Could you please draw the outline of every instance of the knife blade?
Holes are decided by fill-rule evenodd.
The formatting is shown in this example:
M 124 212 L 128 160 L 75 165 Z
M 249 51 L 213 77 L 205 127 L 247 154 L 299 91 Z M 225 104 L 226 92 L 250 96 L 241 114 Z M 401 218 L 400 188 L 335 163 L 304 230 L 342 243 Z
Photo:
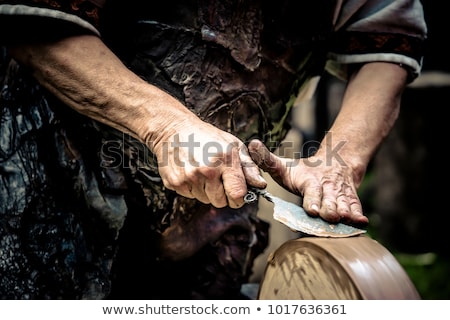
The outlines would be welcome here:
M 271 194 L 266 189 L 250 189 L 244 199 L 245 203 L 249 203 L 255 201 L 259 195 L 274 204 L 273 218 L 277 221 L 282 223 L 295 232 L 300 232 L 307 235 L 311 235 L 321 237 L 331 237 L 338 238 L 355 236 L 361 234 L 366 233 L 366 230 L 357 228 L 343 223 L 330 223 L 319 217 L 315 217 L 308 215 L 302 207 L 293 203 L 282 199 Z

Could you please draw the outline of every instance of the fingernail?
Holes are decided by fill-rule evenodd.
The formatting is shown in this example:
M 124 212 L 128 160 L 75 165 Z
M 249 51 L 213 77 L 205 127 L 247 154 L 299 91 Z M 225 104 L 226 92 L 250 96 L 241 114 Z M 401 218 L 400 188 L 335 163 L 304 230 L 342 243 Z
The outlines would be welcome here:
M 316 204 L 312 204 L 311 206 L 311 210 L 318 212 L 319 212 L 319 208 Z
M 258 179 L 262 182 L 267 183 L 267 181 L 260 175 L 259 174 Z

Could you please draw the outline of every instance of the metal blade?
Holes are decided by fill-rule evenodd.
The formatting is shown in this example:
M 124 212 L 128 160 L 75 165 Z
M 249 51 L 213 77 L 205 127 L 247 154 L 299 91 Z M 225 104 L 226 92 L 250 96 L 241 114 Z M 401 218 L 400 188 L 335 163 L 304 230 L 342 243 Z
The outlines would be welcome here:
M 254 193 L 258 194 L 274 204 L 274 211 L 273 215 L 274 219 L 282 223 L 294 231 L 297 231 L 308 235 L 312 235 L 320 237 L 347 237 L 354 236 L 365 233 L 367 231 L 348 225 L 342 223 L 332 224 L 319 217 L 313 217 L 307 214 L 302 207 L 295 204 L 272 195 L 268 192 L 264 190 L 255 190 Z M 249 192 L 246 202 L 253 200 Z

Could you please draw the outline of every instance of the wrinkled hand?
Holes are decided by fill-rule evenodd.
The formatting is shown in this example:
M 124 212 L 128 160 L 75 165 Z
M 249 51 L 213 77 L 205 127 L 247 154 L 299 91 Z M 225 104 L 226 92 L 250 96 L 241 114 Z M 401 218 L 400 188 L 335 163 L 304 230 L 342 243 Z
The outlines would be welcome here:
M 258 140 L 253 140 L 248 144 L 248 149 L 251 156 L 261 169 L 270 174 L 273 179 L 287 190 L 293 193 L 303 197 L 303 207 L 307 213 L 313 216 L 319 216 L 332 223 L 341 222 L 360 226 L 367 225 L 368 219 L 363 215 L 362 206 L 358 196 L 352 170 L 349 166 L 345 166 L 337 161 L 326 161 L 325 157 L 317 156 L 301 159 L 291 159 L 279 157 L 272 153 Z
M 159 172 L 165 186 L 183 196 L 190 198 L 195 198 L 204 203 L 209 203 L 218 208 L 224 207 L 228 205 L 233 208 L 241 207 L 244 203 L 244 197 L 247 192 L 247 185 L 259 188 L 266 188 L 266 181 L 261 177 L 259 169 L 252 160 L 245 145 L 236 137 L 200 120 L 191 120 L 177 126 L 175 131 L 172 127 L 170 135 L 165 134 L 152 148 L 158 159 Z

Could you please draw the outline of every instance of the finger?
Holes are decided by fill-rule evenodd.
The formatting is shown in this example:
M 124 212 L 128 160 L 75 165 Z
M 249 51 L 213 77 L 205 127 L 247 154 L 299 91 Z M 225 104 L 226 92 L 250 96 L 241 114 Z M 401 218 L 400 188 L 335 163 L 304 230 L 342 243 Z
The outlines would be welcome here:
M 332 222 L 339 222 L 341 218 L 337 211 L 337 201 L 338 193 L 340 189 L 332 179 L 327 177 L 323 177 L 322 182 L 322 201 L 320 211 L 320 216 L 327 221 Z
M 349 199 L 350 215 L 350 223 L 353 224 L 361 226 L 365 226 L 368 224 L 369 220 L 366 216 L 364 216 L 361 202 L 355 191 L 352 191 L 351 196 L 350 194 L 347 198 Z
M 204 186 L 205 185 L 201 184 L 195 183 L 197 184 L 194 184 L 191 190 L 191 194 L 199 201 L 206 204 L 212 203 L 211 202 L 205 191 Z
M 336 209 L 337 213 L 340 217 L 341 221 L 345 223 L 350 223 L 352 219 L 352 216 L 350 206 L 350 202 L 347 194 L 345 193 L 339 193 L 336 199 Z
M 368 218 L 363 215 L 362 206 L 356 191 L 352 187 L 348 185 L 344 185 L 337 195 L 336 198 L 337 213 L 340 217 L 341 222 L 353 225 L 366 225 L 368 222 Z
M 232 164 L 225 167 L 222 173 L 222 179 L 225 192 L 230 206 L 235 208 L 240 207 L 244 204 L 244 197 L 247 192 L 247 188 L 246 181 L 244 174 L 241 167 L 241 163 L 239 155 L 239 148 L 236 147 L 231 150 L 231 160 L 227 163 Z
M 369 220 L 366 216 L 365 217 L 361 211 L 358 210 L 354 212 L 352 210 L 351 223 L 351 224 L 363 227 L 368 225 L 369 221 Z
M 185 175 L 184 179 L 188 182 L 184 183 L 189 187 L 190 194 L 194 197 L 199 201 L 206 204 L 211 203 L 205 191 L 205 178 L 197 171 L 193 168 L 187 166 L 185 170 Z
M 322 195 L 322 189 L 320 185 L 321 184 L 316 184 L 312 185 L 307 185 L 304 190 L 303 197 L 303 207 L 308 214 L 312 216 L 319 216 L 320 212 L 321 203 Z
M 282 161 L 275 155 L 269 151 L 269 149 L 259 140 L 255 139 L 249 142 L 248 151 L 251 157 L 256 164 L 263 170 L 271 175 L 275 180 L 279 180 L 283 173 L 281 168 L 284 168 Z
M 247 149 L 244 144 L 239 151 L 240 158 L 242 169 L 246 179 L 247 184 L 254 187 L 258 188 L 263 189 L 267 187 L 267 183 L 265 179 L 261 176 L 259 167 L 255 163 L 250 156 Z
M 206 181 L 205 187 L 205 191 L 212 205 L 217 208 L 221 208 L 227 206 L 227 198 L 225 194 L 224 186 L 220 180 L 216 180 L 212 181 Z
M 173 189 L 171 190 L 176 191 L 176 193 L 182 196 L 190 199 L 194 199 L 196 198 L 192 193 L 189 188 L 185 187 L 187 188 L 181 188 Z
M 193 199 L 194 197 L 191 191 L 191 187 L 186 183 L 181 181 L 180 179 L 172 177 L 173 178 L 169 179 L 164 177 L 162 179 L 164 187 L 170 190 L 174 191 L 178 194 L 184 197 Z
M 341 191 L 338 194 L 336 198 L 337 208 L 337 212 L 341 218 L 341 222 L 352 224 L 354 219 L 352 212 L 351 206 L 353 205 L 355 210 L 360 210 L 358 215 L 362 215 L 361 204 L 355 190 L 349 185 L 345 185 Z

